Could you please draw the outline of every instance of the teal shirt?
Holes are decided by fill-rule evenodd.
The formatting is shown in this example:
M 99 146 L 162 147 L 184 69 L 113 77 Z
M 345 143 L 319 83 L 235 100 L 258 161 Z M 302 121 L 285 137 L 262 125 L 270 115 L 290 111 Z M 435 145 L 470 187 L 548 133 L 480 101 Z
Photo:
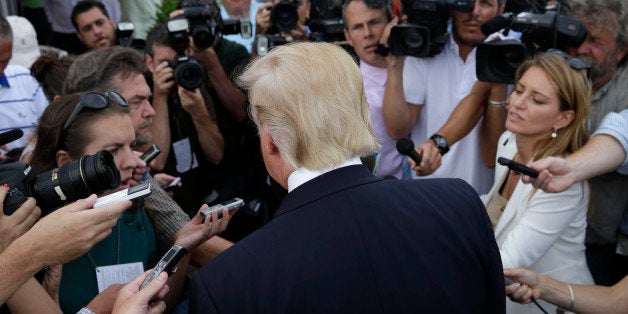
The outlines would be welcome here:
M 145 270 L 152 268 L 158 260 L 156 241 L 152 223 L 143 207 L 139 208 L 134 206 L 123 213 L 109 236 L 97 244 L 88 252 L 98 267 L 117 264 L 119 243 L 119 264 L 138 262 L 143 262 Z M 59 295 L 61 308 L 64 313 L 75 313 L 88 304 L 98 293 L 95 265 L 86 253 L 78 258 L 63 265 L 63 269 Z

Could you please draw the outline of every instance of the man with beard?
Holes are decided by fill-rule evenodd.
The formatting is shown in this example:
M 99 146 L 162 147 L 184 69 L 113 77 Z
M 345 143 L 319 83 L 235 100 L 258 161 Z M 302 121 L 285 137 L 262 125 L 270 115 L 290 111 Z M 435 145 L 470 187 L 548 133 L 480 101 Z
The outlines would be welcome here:
M 623 0 L 574 0 L 570 2 L 572 9 L 572 15 L 583 23 L 587 30 L 587 39 L 577 48 L 573 48 L 569 52 L 592 65 L 589 75 L 592 81 L 593 93 L 588 127 L 590 132 L 597 130 L 604 116 L 611 112 L 620 112 L 628 107 L 628 98 L 625 93 L 628 88 L 628 68 L 626 64 L 626 55 L 628 51 L 628 4 Z M 589 209 L 593 216 L 589 218 L 586 237 L 588 265 L 596 284 L 610 286 L 622 279 L 628 272 L 628 195 L 626 191 L 628 187 L 628 177 L 614 171 L 591 179 L 593 202 Z
M 415 143 L 421 143 L 429 137 L 440 151 L 435 160 L 424 160 L 417 170 L 417 174 L 422 176 L 431 175 L 432 171 L 420 171 L 425 163 L 441 164 L 440 156 L 444 156 L 450 149 L 444 136 L 435 133 L 445 122 L 462 98 L 470 93 L 476 80 L 475 47 L 487 38 L 480 30 L 482 24 L 503 12 L 506 0 L 476 0 L 472 10 L 468 12 L 451 11 L 453 33 L 445 44 L 443 51 L 431 58 L 423 58 L 407 57 L 403 63 L 401 57 L 397 57 L 388 68 L 387 82 L 384 96 L 383 115 L 388 133 L 394 140 L 410 135 Z M 481 157 L 479 133 L 480 123 L 478 123 L 467 137 L 461 140 L 442 161 L 442 166 L 429 177 L 452 177 L 464 179 L 480 194 L 487 192 L 492 182 L 492 172 L 483 162 Z
M 98 48 L 102 49 L 110 47 L 116 44 L 116 28 L 114 20 L 110 18 L 106 8 L 103 4 L 97 1 L 88 0 L 78 2 L 73 8 L 71 15 L 72 24 L 75 27 L 77 36 L 81 41 L 89 50 Z

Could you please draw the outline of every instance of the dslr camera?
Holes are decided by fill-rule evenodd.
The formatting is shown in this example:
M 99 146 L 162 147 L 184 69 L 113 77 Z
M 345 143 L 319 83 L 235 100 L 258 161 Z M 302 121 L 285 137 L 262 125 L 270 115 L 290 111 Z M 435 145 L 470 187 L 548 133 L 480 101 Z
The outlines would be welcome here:
M 291 30 L 296 29 L 299 18 L 298 13 L 299 0 L 282 0 L 273 6 L 271 10 L 270 16 L 270 20 L 273 25 L 281 32 L 288 32 Z
M 196 58 L 185 55 L 185 51 L 189 46 L 189 36 L 191 36 L 196 47 L 200 49 L 205 49 L 214 45 L 222 34 L 236 34 L 241 33 L 243 38 L 250 38 L 252 31 L 250 20 L 234 20 L 214 21 L 212 17 L 215 12 L 208 6 L 202 6 L 198 7 L 188 7 L 183 9 L 184 13 L 183 16 L 173 18 L 167 21 L 167 27 L 170 34 L 172 46 L 177 53 L 177 57 L 169 64 L 175 71 L 175 80 L 178 85 L 192 91 L 200 87 L 205 82 L 205 70 Z
M 402 0 L 403 8 L 403 13 L 407 15 L 408 19 L 408 23 L 399 24 L 393 27 L 390 34 L 389 41 L 390 52 L 395 55 L 404 56 L 410 56 L 422 58 L 431 57 L 436 55 L 441 52 L 448 38 L 447 27 L 447 21 L 449 17 L 449 11 L 453 11 L 468 12 L 472 10 L 475 2 L 474 0 Z
M 511 29 L 522 33 L 521 42 L 509 40 L 487 42 L 478 45 L 476 57 L 476 75 L 480 81 L 513 84 L 517 67 L 527 58 L 539 52 L 543 52 L 553 48 L 564 51 L 567 46 L 577 47 L 585 40 L 587 33 L 583 23 L 571 17 L 561 14 L 564 5 L 559 0 L 555 6 L 548 8 L 544 6 L 545 1 L 539 0 L 540 4 L 533 6 L 533 11 L 527 11 L 517 14 L 509 13 L 496 17 L 482 25 L 482 31 L 486 36 L 502 29 L 507 31 Z
M 175 82 L 180 86 L 188 90 L 192 91 L 200 87 L 205 80 L 205 70 L 196 58 L 185 55 L 185 51 L 189 47 L 188 30 L 188 21 L 184 18 L 176 18 L 168 21 L 167 25 L 173 49 L 177 52 L 177 55 L 173 61 L 169 62 L 169 66 L 174 69 Z
M 61 206 L 92 194 L 100 194 L 107 190 L 118 187 L 120 183 L 120 174 L 114 162 L 113 156 L 107 151 L 103 150 L 94 155 L 82 157 L 58 168 L 36 175 L 32 167 L 27 164 L 15 162 L 0 165 L 0 184 L 6 183 L 11 187 L 4 202 L 3 209 L 5 215 L 11 215 L 25 202 L 27 197 L 31 196 L 35 198 L 42 211 L 42 217 L 48 214 Z

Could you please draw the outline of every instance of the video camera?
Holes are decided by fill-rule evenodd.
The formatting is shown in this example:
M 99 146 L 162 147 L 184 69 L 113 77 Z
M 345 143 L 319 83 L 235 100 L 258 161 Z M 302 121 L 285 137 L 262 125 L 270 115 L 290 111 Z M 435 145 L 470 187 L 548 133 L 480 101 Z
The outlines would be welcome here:
M 320 0 L 318 1 L 312 1 L 312 10 L 310 16 L 309 26 L 311 31 L 317 35 L 316 40 L 319 41 L 345 41 L 344 32 L 344 27 L 345 29 L 344 20 L 342 14 L 342 8 L 343 2 L 340 0 Z
M 509 13 L 496 17 L 482 25 L 482 32 L 487 36 L 502 29 L 511 29 L 522 33 L 521 42 L 509 40 L 487 42 L 478 45 L 476 56 L 476 75 L 480 81 L 513 84 L 517 67 L 527 58 L 539 52 L 544 52 L 551 48 L 563 50 L 568 46 L 576 47 L 582 44 L 587 35 L 585 26 L 579 21 L 571 17 L 561 14 L 564 4 L 559 1 L 554 7 L 546 8 L 542 5 L 533 6 L 533 12 L 522 12 L 518 14 Z
M 472 10 L 475 2 L 474 0 L 402 0 L 403 12 L 408 18 L 408 23 L 399 24 L 393 27 L 390 34 L 389 41 L 390 52 L 395 55 L 401 55 L 418 57 L 420 58 L 431 57 L 441 52 L 448 38 L 447 27 L 447 21 L 449 17 L 449 11 L 453 11 L 468 12 Z
M 82 157 L 58 168 L 36 175 L 30 165 L 18 162 L 14 162 L 0 165 L 0 184 L 8 183 L 10 189 L 4 201 L 3 210 L 5 215 L 12 215 L 25 201 L 28 196 L 34 197 L 42 211 L 42 217 L 53 211 L 57 208 L 70 202 L 87 197 L 92 194 L 100 194 L 107 190 L 115 188 L 120 185 L 120 175 L 112 155 L 107 151 L 103 150 L 94 155 Z

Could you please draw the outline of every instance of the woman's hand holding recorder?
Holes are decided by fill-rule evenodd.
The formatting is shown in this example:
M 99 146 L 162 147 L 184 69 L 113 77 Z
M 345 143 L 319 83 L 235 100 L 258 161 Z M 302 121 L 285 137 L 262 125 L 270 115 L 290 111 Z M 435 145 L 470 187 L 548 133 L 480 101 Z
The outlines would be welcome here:
M 219 234 L 225 230 L 235 210 L 229 211 L 226 207 L 222 212 L 222 216 L 220 219 L 218 212 L 214 212 L 210 215 L 206 217 L 203 217 L 200 212 L 205 209 L 209 208 L 208 205 L 204 204 L 193 218 L 179 230 L 175 236 L 175 244 L 182 246 L 190 252 L 200 244 L 206 241 L 213 236 Z

